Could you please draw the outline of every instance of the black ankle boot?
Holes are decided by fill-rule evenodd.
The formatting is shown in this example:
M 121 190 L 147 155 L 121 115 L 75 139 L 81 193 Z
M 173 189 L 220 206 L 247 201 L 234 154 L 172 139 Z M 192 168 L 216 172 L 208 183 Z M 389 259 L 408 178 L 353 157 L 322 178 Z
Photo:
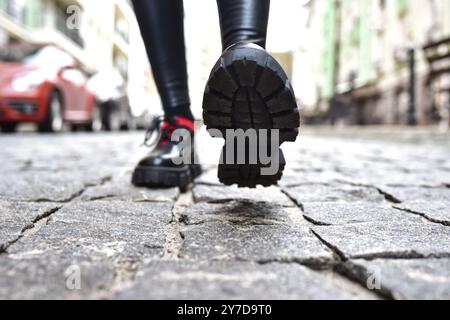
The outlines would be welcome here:
M 255 153 L 255 148 L 250 148 L 248 143 L 239 151 L 244 153 L 245 163 L 239 162 L 229 163 L 224 158 L 230 140 L 226 140 L 218 175 L 220 181 L 226 185 L 236 184 L 240 187 L 249 187 L 253 188 L 259 185 L 268 186 L 276 184 L 281 179 L 285 164 L 283 153 L 279 147 L 283 142 L 296 140 L 300 123 L 300 117 L 294 93 L 286 74 L 277 61 L 262 48 L 254 44 L 248 43 L 241 43 L 232 46 L 224 52 L 212 71 L 205 90 L 203 106 L 203 116 L 207 129 L 219 130 L 223 135 L 228 131 L 243 129 L 246 133 L 251 129 L 258 134 L 258 150 L 262 148 L 270 149 L 276 155 L 277 162 L 269 165 L 262 161 L 258 151 L 257 161 L 250 161 L 251 153 Z M 279 143 L 273 143 L 277 148 L 271 149 L 270 139 L 264 139 L 259 145 L 260 134 L 275 133 L 274 129 L 279 129 Z M 234 142 L 230 149 L 236 148 Z M 274 164 L 277 170 L 272 170 Z M 264 170 L 269 166 L 270 171 Z
M 158 118 L 153 121 L 146 135 L 145 144 L 150 147 L 154 147 L 148 156 L 141 160 L 135 169 L 132 178 L 132 183 L 136 186 L 154 188 L 162 188 L 179 187 L 184 190 L 190 184 L 201 174 L 201 166 L 195 163 L 194 138 L 194 124 L 191 120 L 180 117 L 174 117 L 172 118 Z M 181 142 L 174 142 L 171 140 L 172 136 L 178 130 L 184 137 L 188 137 L 192 143 L 185 140 Z M 154 142 L 150 141 L 156 132 L 160 135 L 156 138 L 153 137 Z

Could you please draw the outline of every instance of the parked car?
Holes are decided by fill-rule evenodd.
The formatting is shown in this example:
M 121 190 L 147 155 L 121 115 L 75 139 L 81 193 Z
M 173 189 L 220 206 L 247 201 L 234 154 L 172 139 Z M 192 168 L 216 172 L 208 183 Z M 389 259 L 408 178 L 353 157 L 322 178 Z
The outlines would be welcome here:
M 40 132 L 60 132 L 66 123 L 77 127 L 82 126 L 90 130 L 101 130 L 101 114 L 94 94 L 87 89 L 88 76 L 79 67 L 77 61 L 70 55 L 61 49 L 53 45 L 37 45 L 17 44 L 0 47 L 0 127 L 3 132 L 13 132 L 19 123 L 29 122 L 37 124 Z
M 121 75 L 117 70 L 112 69 L 110 70 L 102 70 L 93 75 L 90 79 L 88 84 L 89 90 L 95 94 L 100 107 L 103 128 L 108 131 L 129 130 L 136 130 L 136 120 L 132 114 L 129 99 L 127 93 L 125 81 Z

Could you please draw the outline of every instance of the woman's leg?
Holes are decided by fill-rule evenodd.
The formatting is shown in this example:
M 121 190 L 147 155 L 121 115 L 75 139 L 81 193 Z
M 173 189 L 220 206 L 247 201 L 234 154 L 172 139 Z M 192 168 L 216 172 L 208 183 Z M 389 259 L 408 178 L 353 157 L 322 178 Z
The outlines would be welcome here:
M 255 43 L 265 48 L 270 5 L 270 0 L 217 0 L 219 12 L 223 50 L 234 44 L 242 41 Z
M 148 55 L 156 83 L 163 105 L 166 116 L 178 116 L 193 119 L 190 109 L 190 101 L 188 89 L 188 80 L 185 54 L 184 21 L 183 0 L 132 0 L 133 4 L 144 42 Z
M 195 128 L 192 114 L 190 108 L 190 100 L 188 91 L 187 70 L 185 54 L 184 24 L 183 19 L 183 0 L 133 0 L 134 9 L 139 24 L 154 76 L 163 105 L 166 119 L 157 119 L 150 125 L 149 132 L 160 130 L 159 137 L 150 153 L 139 162 L 133 173 L 132 182 L 135 186 L 156 187 L 178 187 L 185 189 L 201 172 L 200 166 L 191 161 L 194 156 L 194 150 L 189 146 L 185 146 L 182 152 L 180 144 L 172 140 L 172 135 L 176 129 L 185 129 L 193 135 Z M 190 161 L 180 163 L 180 154 L 185 155 L 185 151 L 190 151 Z

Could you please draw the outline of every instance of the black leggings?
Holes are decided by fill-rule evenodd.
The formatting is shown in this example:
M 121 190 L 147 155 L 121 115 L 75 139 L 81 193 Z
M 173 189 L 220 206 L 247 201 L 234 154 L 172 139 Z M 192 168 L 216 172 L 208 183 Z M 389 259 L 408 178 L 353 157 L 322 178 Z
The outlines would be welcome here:
M 162 102 L 165 113 L 170 114 L 176 109 L 182 107 L 189 107 L 190 103 L 187 80 L 187 71 L 185 53 L 183 10 L 183 0 L 133 0 L 133 5 L 151 65 L 153 73 Z M 242 41 L 253 42 L 265 48 L 267 27 L 269 14 L 270 0 L 217 0 L 219 14 L 223 49 Z

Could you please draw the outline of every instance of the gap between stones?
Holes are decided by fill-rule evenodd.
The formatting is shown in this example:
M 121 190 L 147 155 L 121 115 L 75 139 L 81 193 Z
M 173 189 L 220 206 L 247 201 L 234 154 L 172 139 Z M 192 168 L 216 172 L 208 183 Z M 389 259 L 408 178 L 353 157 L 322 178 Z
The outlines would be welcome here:
M 80 190 L 72 195 L 67 199 L 63 201 L 54 201 L 42 199 L 41 201 L 28 201 L 31 202 L 50 202 L 61 205 L 51 209 L 35 217 L 30 225 L 25 226 L 18 237 L 4 245 L 0 244 L 0 255 L 7 254 L 7 250 L 21 239 L 27 236 L 30 236 L 38 231 L 41 227 L 49 224 L 52 215 L 56 213 L 67 205 L 79 198 L 90 188 L 101 186 L 112 180 L 112 176 L 106 176 L 98 184 L 87 184 Z M 109 298 L 111 299 L 126 286 L 133 283 L 136 277 L 138 270 L 143 263 L 141 260 L 132 260 L 125 258 L 120 258 L 113 261 L 114 267 L 114 273 L 111 287 L 100 290 L 99 295 L 104 298 Z
M 430 222 L 443 225 L 444 226 L 450 226 L 450 222 L 438 220 L 428 216 L 427 214 L 422 212 L 416 211 L 409 209 L 405 208 L 401 208 L 394 205 L 393 208 L 401 211 L 419 216 L 425 219 Z
M 182 247 L 184 243 L 184 235 L 182 231 L 182 226 L 186 225 L 182 217 L 183 212 L 194 202 L 193 197 L 192 191 L 188 191 L 179 195 L 172 209 L 172 218 L 170 223 L 167 228 L 167 232 L 162 259 L 165 260 L 178 260 L 180 257 L 180 252 Z
M 442 221 L 429 217 L 426 213 L 416 211 L 398 207 L 396 205 L 403 203 L 404 202 L 400 200 L 393 195 L 385 191 L 378 187 L 374 186 L 361 184 L 349 183 L 351 185 L 363 187 L 376 189 L 381 195 L 383 195 L 386 201 L 392 204 L 392 206 L 394 209 L 420 216 L 421 217 L 429 221 L 430 222 L 440 224 L 446 226 L 450 226 L 450 222 Z M 309 220 L 306 216 L 305 218 L 309 221 Z M 426 187 L 429 188 L 431 187 Z M 321 224 L 316 224 L 319 225 Z
M 162 248 L 158 247 L 157 249 L 163 249 L 161 260 L 176 260 L 180 259 L 180 251 L 184 242 L 184 236 L 182 232 L 182 227 L 185 226 L 181 217 L 183 213 L 193 201 L 192 191 L 187 191 L 189 192 L 179 194 L 176 199 L 171 211 L 172 217 L 170 222 L 167 226 L 166 235 L 166 240 Z M 113 299 L 125 288 L 132 285 L 135 281 L 138 273 L 144 262 L 141 257 L 134 260 L 120 258 L 114 261 L 114 274 L 111 287 L 104 290 L 99 294 L 106 299 Z
M 63 207 L 61 206 L 58 207 L 52 208 L 37 216 L 31 221 L 31 223 L 23 228 L 18 236 L 12 240 L 11 240 L 6 243 L 0 245 L 0 255 L 7 254 L 8 249 L 13 245 L 26 236 L 35 232 L 36 232 L 36 228 L 40 229 L 42 222 L 47 223 L 50 216 L 58 211 Z
M 108 176 L 101 179 L 101 181 L 97 184 L 85 184 L 83 188 L 69 197 L 68 199 L 61 201 L 53 201 L 49 199 L 39 199 L 32 201 L 22 201 L 31 203 L 33 202 L 38 203 L 49 202 L 62 205 L 52 208 L 37 216 L 32 220 L 30 224 L 24 227 L 16 238 L 4 244 L 0 244 L 0 255 L 7 254 L 7 250 L 21 239 L 25 237 L 33 234 L 37 232 L 43 225 L 47 225 L 52 215 L 62 209 L 65 205 L 70 203 L 80 197 L 90 188 L 103 185 L 108 182 L 111 181 L 112 177 Z
M 382 287 L 380 290 L 369 290 L 367 286 L 368 271 L 365 267 L 358 266 L 351 262 L 339 248 L 324 240 L 321 236 L 311 229 L 311 231 L 316 237 L 320 242 L 332 251 L 337 260 L 331 270 L 351 282 L 359 284 L 359 286 L 365 290 L 370 292 L 378 296 L 379 298 L 384 299 L 393 300 L 394 296 L 393 292 L 387 288 Z
M 343 276 L 342 273 L 335 271 L 339 262 L 335 260 L 311 258 L 307 259 L 286 258 L 280 259 L 256 260 L 250 260 L 236 256 L 226 261 L 235 261 L 253 263 L 264 265 L 275 263 L 282 264 L 297 264 L 316 272 L 319 271 L 332 271 L 338 279 L 342 279 L 343 283 L 347 283 L 371 294 L 382 299 L 386 299 L 386 295 L 383 295 L 378 292 L 368 290 L 367 288 L 362 285 L 362 281 L 358 281 L 348 276 Z M 163 259 L 170 260 L 177 260 L 181 259 L 179 254 L 185 239 L 184 235 L 181 229 L 185 226 L 189 226 L 194 224 L 187 224 L 183 217 L 183 213 L 192 202 L 192 194 L 187 194 L 184 199 L 179 198 L 173 208 L 173 217 L 166 242 Z M 195 223 L 195 225 L 201 225 L 208 222 Z M 231 223 L 233 222 L 223 220 L 224 222 Z
M 334 254 L 334 260 L 313 259 L 305 259 L 299 260 L 294 258 L 248 261 L 235 256 L 234 260 L 239 261 L 253 262 L 259 264 L 284 263 L 288 264 L 295 263 L 316 271 L 321 271 L 328 270 L 333 272 L 343 280 L 355 284 L 364 290 L 376 295 L 382 299 L 395 299 L 395 293 L 388 288 L 384 288 L 372 291 L 367 288 L 368 272 L 366 268 L 357 265 L 353 263 L 336 247 L 326 241 L 310 227 L 310 232 L 325 246 Z M 192 225 L 185 220 L 183 213 L 194 201 L 194 197 L 191 190 L 188 193 L 180 194 L 175 203 L 172 209 L 172 220 L 169 224 L 162 260 L 176 260 L 180 259 L 180 252 L 183 246 L 185 238 L 182 230 L 184 226 Z M 422 259 L 431 258 L 430 256 L 424 256 L 413 252 L 391 253 L 386 253 L 363 255 L 352 257 L 352 259 L 357 259 L 372 260 L 381 258 L 388 259 Z M 387 201 L 395 203 L 401 203 L 398 199 L 376 187 L 357 184 L 352 185 L 376 189 L 380 194 L 384 195 Z M 303 205 L 290 196 L 288 192 L 280 187 L 281 192 L 289 198 L 299 209 L 303 211 Z M 125 277 L 133 280 L 139 266 L 136 262 L 132 267 L 132 275 Z M 309 220 L 303 215 L 301 215 L 302 219 L 306 220 L 308 224 L 324 226 L 322 224 Z M 234 201 L 234 199 L 228 199 L 218 203 L 225 203 Z M 445 256 L 433 256 L 432 258 L 443 258 Z M 206 222 L 200 222 L 196 225 L 200 225 Z M 232 223 L 232 221 L 226 221 Z
M 378 187 L 371 185 L 364 184 L 362 183 L 358 183 L 346 181 L 340 181 L 340 183 L 341 183 L 353 186 L 358 187 L 368 188 L 376 190 L 379 194 L 383 196 L 387 202 L 391 203 L 398 204 L 402 203 L 402 201 L 398 199 L 394 196 Z
M 333 253 L 334 259 L 326 264 L 323 263 L 318 265 L 307 263 L 300 264 L 316 271 L 318 267 L 324 269 L 329 270 L 342 277 L 346 281 L 356 284 L 364 290 L 374 294 L 383 299 L 394 299 L 393 293 L 387 289 L 383 288 L 380 290 L 376 290 L 372 291 L 367 288 L 367 277 L 368 271 L 360 266 L 358 272 L 355 272 L 357 266 L 347 259 L 344 253 L 335 246 L 327 242 L 310 227 L 309 230 L 319 241 Z M 294 204 L 304 212 L 304 206 L 291 196 L 285 189 L 280 187 L 281 192 L 287 196 Z M 320 225 L 310 221 L 302 213 L 302 218 L 312 225 Z
M 65 199 L 61 200 L 53 200 L 45 198 L 40 198 L 33 200 L 23 201 L 26 202 L 45 203 L 49 202 L 54 203 L 62 203 L 66 204 L 71 202 L 75 200 L 84 194 L 87 190 L 91 188 L 103 186 L 104 185 L 112 180 L 112 176 L 106 176 L 101 179 L 99 183 L 87 183 L 79 190 Z
M 367 285 L 368 273 L 366 268 L 356 265 L 349 259 L 345 255 L 339 248 L 328 242 L 312 229 L 309 230 L 327 247 L 332 251 L 336 259 L 329 267 L 334 271 L 350 281 L 359 283 L 365 290 L 368 290 L 366 286 Z M 377 259 L 405 260 L 414 259 L 428 259 L 432 258 L 437 259 L 442 259 L 449 258 L 450 254 L 432 255 L 425 255 L 412 251 L 406 251 L 404 252 L 385 252 L 372 254 L 352 256 L 351 259 L 360 259 L 369 261 Z M 380 290 L 372 291 L 381 298 L 386 299 L 394 299 L 398 298 L 394 292 L 388 288 L 382 287 Z M 377 189 L 381 194 L 385 196 L 386 200 L 395 204 L 402 203 L 393 196 L 376 187 L 372 186 L 357 184 L 352 185 Z M 289 194 L 285 189 L 281 188 L 282 192 L 303 211 L 303 205 L 289 195 Z M 327 226 L 322 223 L 318 223 L 302 214 L 303 219 L 316 226 Z M 416 214 L 421 215 L 429 221 L 442 224 L 441 222 L 428 219 L 425 215 L 420 213 L 410 212 Z M 314 269 L 317 265 L 308 265 L 308 263 L 304 263 L 303 265 Z M 392 205 L 393 208 L 401 210 L 393 205 Z M 447 226 L 449 224 L 443 224 Z M 325 265 L 321 265 L 323 268 Z

